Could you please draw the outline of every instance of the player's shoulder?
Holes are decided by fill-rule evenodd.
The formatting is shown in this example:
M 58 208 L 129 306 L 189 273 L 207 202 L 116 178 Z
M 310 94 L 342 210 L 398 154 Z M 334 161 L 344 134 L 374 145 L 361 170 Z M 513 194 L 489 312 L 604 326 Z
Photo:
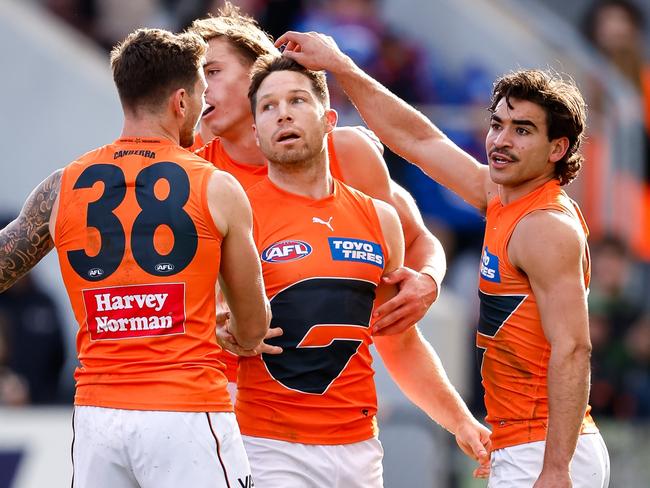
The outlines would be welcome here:
M 567 213 L 557 209 L 540 209 L 525 215 L 517 224 L 513 232 L 508 248 L 511 262 L 525 270 L 537 269 L 546 272 L 567 266 L 572 262 L 581 259 L 585 249 L 586 237 L 578 222 Z
M 243 188 L 237 179 L 229 173 L 210 166 L 211 173 L 210 186 L 211 187 L 220 191 L 235 192 L 244 194 Z
M 339 180 L 335 179 L 334 183 L 337 187 L 337 191 L 342 195 L 348 196 L 347 198 L 359 201 L 372 203 L 376 198 L 353 186 L 349 184 Z
M 568 239 L 575 240 L 579 242 L 584 238 L 584 233 L 577 220 L 569 212 L 559 208 L 545 208 L 535 210 L 523 216 L 516 226 L 515 233 L 520 237 L 532 240 L 543 238 L 546 241 L 560 243 Z
M 390 232 L 402 233 L 400 220 L 396 209 L 390 204 L 378 199 L 372 198 L 371 200 L 377 214 L 378 219 L 381 223 L 383 228 Z
M 381 142 L 374 132 L 363 126 L 345 126 L 339 127 L 335 127 L 330 136 L 337 150 L 341 149 L 346 150 L 352 147 L 356 147 L 359 145 L 378 150 L 379 152 L 383 152 L 383 146 Z
M 101 162 L 106 163 L 111 163 L 113 159 L 113 149 L 114 145 L 111 143 L 93 149 L 82 154 L 66 165 L 64 169 L 72 168 Z

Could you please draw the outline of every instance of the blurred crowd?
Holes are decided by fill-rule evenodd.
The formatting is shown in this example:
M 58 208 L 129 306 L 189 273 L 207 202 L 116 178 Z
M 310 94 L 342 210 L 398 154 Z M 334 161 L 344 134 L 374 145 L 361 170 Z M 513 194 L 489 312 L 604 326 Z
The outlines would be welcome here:
M 632 179 L 640 196 L 637 235 L 632 241 L 597 225 L 591 243 L 593 273 L 589 298 L 593 359 L 591 403 L 596 418 L 650 419 L 650 289 L 648 268 L 650 261 L 650 71 L 642 41 L 647 33 L 643 13 L 634 2 L 622 0 L 595 1 L 584 13 L 582 31 L 595 50 L 637 91 L 643 102 L 646 148 L 644 161 L 645 177 Z M 335 37 L 340 47 L 362 67 L 403 99 L 428 111 L 428 107 L 462 107 L 469 116 L 488 105 L 492 79 L 487 70 L 473 62 L 450 74 L 430 51 L 382 17 L 379 0 L 242 0 L 235 3 L 257 19 L 274 38 L 289 29 L 322 31 Z M 0 403 L 12 405 L 66 402 L 72 401 L 59 387 L 65 347 L 55 302 L 29 276 L 0 296 Z M 387 150 L 385 155 L 393 177 L 411 191 L 435 234 L 443 241 L 450 262 L 446 290 L 475 305 L 478 262 L 483 230 L 483 218 L 468 205 Z M 46 8 L 108 50 L 132 30 L 141 26 L 157 26 L 176 31 L 221 6 L 221 1 L 195 0 L 40 0 Z M 471 124 L 461 129 L 433 116 L 433 120 L 459 145 L 484 161 L 484 129 Z M 332 85 L 332 104 L 340 113 L 343 121 L 354 120 L 354 111 L 338 87 Z M 588 103 L 592 114 L 604 111 L 595 88 Z M 592 149 L 599 144 L 598 123 L 591 128 Z M 468 349 L 473 347 L 474 322 L 467 324 Z M 472 404 L 482 404 L 482 393 L 478 384 Z M 598 154 L 588 150 L 588 162 Z

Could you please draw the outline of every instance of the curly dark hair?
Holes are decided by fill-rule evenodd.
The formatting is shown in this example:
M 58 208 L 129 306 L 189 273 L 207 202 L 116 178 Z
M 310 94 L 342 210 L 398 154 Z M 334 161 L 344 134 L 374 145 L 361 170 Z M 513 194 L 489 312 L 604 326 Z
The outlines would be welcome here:
M 561 137 L 567 137 L 569 141 L 569 146 L 564 157 L 555 164 L 555 176 L 563 186 L 574 180 L 581 168 L 584 158 L 579 150 L 584 138 L 584 130 L 586 126 L 586 104 L 578 88 L 573 80 L 564 78 L 557 73 L 540 70 L 522 70 L 507 74 L 495 81 L 489 110 L 493 114 L 500 99 L 504 98 L 511 109 L 510 99 L 514 98 L 532 102 L 542 107 L 546 113 L 547 135 L 549 141 Z

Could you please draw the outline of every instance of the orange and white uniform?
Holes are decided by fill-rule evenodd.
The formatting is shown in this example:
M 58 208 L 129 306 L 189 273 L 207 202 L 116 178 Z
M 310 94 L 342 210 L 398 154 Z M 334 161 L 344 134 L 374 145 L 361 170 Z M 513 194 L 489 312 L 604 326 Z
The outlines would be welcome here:
M 488 205 L 486 228 L 479 274 L 480 315 L 477 336 L 477 346 L 483 353 L 481 369 L 487 413 L 486 421 L 492 426 L 492 446 L 495 450 L 510 446 L 545 440 L 548 420 L 548 402 L 547 379 L 550 346 L 545 337 L 536 300 L 526 275 L 514 266 L 508 259 L 507 246 L 517 223 L 531 212 L 542 209 L 562 212 L 574 218 L 582 227 L 586 237 L 588 230 L 578 207 L 561 189 L 558 181 L 553 179 L 528 195 L 504 206 L 497 195 Z M 598 433 L 588 407 L 582 423 L 581 433 Z M 588 268 L 584 275 L 585 289 L 589 286 L 590 272 Z
M 266 164 L 260 165 L 244 163 L 233 160 L 227 153 L 222 144 L 221 139 L 217 137 L 195 152 L 200 157 L 210 162 L 218 169 L 226 172 L 235 177 L 245 190 L 247 190 L 267 177 L 268 171 Z M 230 382 L 236 382 L 237 378 L 237 372 L 238 356 L 225 350 L 220 353 L 220 359 L 226 366 L 226 374 Z M 332 134 L 330 133 L 327 138 L 328 148 L 328 157 L 330 165 L 330 172 L 334 178 L 344 181 L 342 175 L 339 162 L 335 151 Z
M 80 364 L 75 373 L 76 385 L 73 452 L 74 486 L 122 487 L 227 486 L 236 479 L 245 485 L 252 475 L 226 387 L 225 366 L 219 361 L 220 348 L 216 342 L 215 287 L 219 269 L 222 237 L 208 209 L 207 186 L 216 169 L 205 161 L 166 139 L 121 139 L 86 154 L 64 169 L 59 196 L 59 210 L 54 234 L 62 275 L 78 324 L 77 347 Z
M 229 411 L 231 407 L 225 388 L 224 366 L 218 360 L 219 347 L 215 337 L 215 305 L 214 288 L 219 268 L 221 236 L 208 210 L 206 196 L 207 184 L 215 169 L 199 158 L 167 140 L 133 140 L 123 139 L 86 154 L 65 168 L 62 178 L 55 241 L 63 277 L 79 327 L 77 343 L 80 364 L 75 373 L 77 385 L 75 404 L 130 409 L 187 411 Z
M 369 347 L 372 341 L 369 326 L 375 295 L 388 255 L 379 220 L 371 198 L 334 179 L 333 194 L 319 201 L 285 192 L 267 179 L 247 191 L 254 217 L 254 236 L 262 262 L 263 276 L 273 315 L 271 327 L 282 327 L 284 334 L 266 342 L 283 347 L 283 354 L 240 358 L 236 412 L 243 435 L 304 444 L 338 445 L 359 442 L 373 438 L 377 433 L 376 418 L 377 402 Z

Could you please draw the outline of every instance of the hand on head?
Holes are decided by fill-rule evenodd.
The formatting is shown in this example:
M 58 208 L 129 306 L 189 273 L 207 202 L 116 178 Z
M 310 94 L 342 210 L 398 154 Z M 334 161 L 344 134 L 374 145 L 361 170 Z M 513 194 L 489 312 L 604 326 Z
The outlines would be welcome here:
M 335 73 L 344 66 L 349 58 L 343 53 L 340 50 L 333 38 L 316 32 L 302 33 L 293 31 L 289 31 L 278 38 L 275 43 L 276 48 L 285 45 L 283 55 L 292 59 L 311 70 L 324 70 Z

